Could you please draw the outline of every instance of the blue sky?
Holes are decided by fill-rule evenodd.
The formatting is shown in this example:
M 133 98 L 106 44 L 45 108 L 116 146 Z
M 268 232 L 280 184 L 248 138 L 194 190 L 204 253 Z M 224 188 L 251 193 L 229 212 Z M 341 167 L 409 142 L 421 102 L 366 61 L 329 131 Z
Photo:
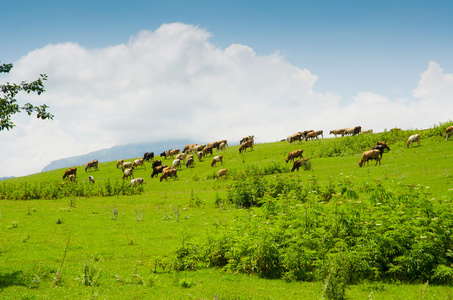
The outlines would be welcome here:
M 72 41 L 88 48 L 98 48 L 127 42 L 129 37 L 145 29 L 154 30 L 164 23 L 180 22 L 199 26 L 212 34 L 211 43 L 224 48 L 233 43 L 245 44 L 253 48 L 258 55 L 267 54 L 278 51 L 295 66 L 307 69 L 321 77 L 317 84 L 318 91 L 331 90 L 341 92 L 345 101 L 361 90 L 380 92 L 396 96 L 408 94 L 413 88 L 413 83 L 431 60 L 438 62 L 444 69 L 453 70 L 453 1 L 383 1 L 379 0 L 343 1 L 257 1 L 50 1 L 19 1 L 1 1 L 3 13 L 0 24 L 3 48 L 0 52 L 2 62 L 12 62 L 32 50 L 53 43 Z
M 273 141 L 306 128 L 328 130 L 359 125 L 379 131 L 392 127 L 423 128 L 451 119 L 453 86 L 453 1 L 390 1 L 372 0 L 350 1 L 52 1 L 0 1 L 2 16 L 0 20 L 0 62 L 15 64 L 11 74 L 0 76 L 0 82 L 37 79 L 40 73 L 47 73 L 46 92 L 38 98 L 29 95 L 23 96 L 23 100 L 49 104 L 56 117 L 52 122 L 39 121 L 18 115 L 14 131 L 0 133 L 0 143 L 12 145 L 0 151 L 1 156 L 10 158 L 0 166 L 0 176 L 21 175 L 37 172 L 53 160 L 130 142 L 153 141 L 165 138 L 191 138 L 202 143 L 211 139 L 240 138 L 244 135 L 255 134 L 259 141 Z M 149 113 L 157 108 L 174 117 L 181 129 L 164 129 L 165 120 Z M 205 120 L 235 120 L 235 124 L 218 125 L 203 131 L 198 131 L 201 116 Z M 16 165 L 25 155 L 40 162 L 32 166 L 10 168 L 6 165 Z M 162 130 L 138 134 L 135 129 L 140 126 Z M 23 147 L 30 143 L 39 144 L 32 152 L 24 152 Z M 133 118 L 132 125 L 120 126 L 123 117 Z M 70 112 L 81 121 L 70 124 Z M 93 131 L 101 132 L 101 138 L 89 135 Z M 45 140 L 50 135 L 59 136 L 51 140 Z M 126 101 L 129 107 L 125 109 L 121 107 Z

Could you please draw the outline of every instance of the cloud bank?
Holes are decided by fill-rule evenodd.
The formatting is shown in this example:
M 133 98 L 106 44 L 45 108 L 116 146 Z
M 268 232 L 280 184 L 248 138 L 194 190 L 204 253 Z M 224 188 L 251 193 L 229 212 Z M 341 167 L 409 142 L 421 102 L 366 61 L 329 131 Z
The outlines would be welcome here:
M 46 103 L 55 117 L 54 121 L 43 121 L 25 116 L 15 116 L 17 127 L 11 131 L 0 133 L 1 150 L 0 176 L 18 176 L 38 172 L 51 161 L 121 144 L 188 138 L 200 143 L 223 139 L 237 143 L 243 135 L 255 134 L 258 142 L 277 141 L 292 133 L 308 129 L 328 130 L 359 125 L 379 131 L 397 126 L 403 128 L 424 128 L 450 119 L 453 108 L 453 74 L 446 74 L 436 62 L 429 62 L 428 69 L 422 74 L 411 95 L 406 99 L 389 99 L 383 95 L 357 89 L 357 95 L 345 104 L 340 104 L 341 96 L 336 91 L 322 93 L 316 92 L 315 85 L 319 77 L 305 69 L 295 67 L 278 53 L 258 55 L 247 45 L 233 44 L 225 49 L 218 48 L 209 41 L 211 33 L 195 26 L 177 23 L 163 25 L 154 31 L 143 31 L 132 37 L 127 43 L 99 49 L 86 49 L 75 43 L 52 44 L 33 51 L 15 63 L 11 73 L 0 78 L 1 82 L 35 81 L 42 72 L 50 77 L 45 83 L 46 93 L 39 96 L 25 95 L 18 97 L 21 103 L 30 102 L 35 104 Z

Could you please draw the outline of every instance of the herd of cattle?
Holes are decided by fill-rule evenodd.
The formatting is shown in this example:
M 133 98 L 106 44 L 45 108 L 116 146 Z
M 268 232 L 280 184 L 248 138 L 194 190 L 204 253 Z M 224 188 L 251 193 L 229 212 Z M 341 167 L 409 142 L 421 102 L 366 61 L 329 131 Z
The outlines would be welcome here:
M 220 140 L 222 141 L 212 142 L 207 145 L 190 144 L 185 146 L 183 150 L 177 149 L 168 150 L 160 153 L 160 157 L 165 160 L 169 158 L 174 159 L 171 166 L 165 165 L 160 159 L 152 161 L 152 169 L 151 178 L 157 177 L 161 173 L 160 182 L 164 179 L 168 181 L 169 176 L 178 179 L 177 172 L 179 168 L 180 171 L 184 163 L 187 169 L 193 167 L 195 163 L 195 156 L 200 162 L 210 154 L 212 158 L 211 167 L 215 167 L 217 163 L 223 164 L 223 155 L 213 155 L 213 150 L 222 151 L 228 146 L 227 140 Z M 145 183 L 143 178 L 134 178 L 133 171 L 140 166 L 146 171 L 145 161 L 148 162 L 155 157 L 153 152 L 145 152 L 142 159 L 137 159 L 132 162 L 126 162 L 122 159 L 119 159 L 116 164 L 116 168 L 122 171 L 122 179 L 131 179 L 130 185 L 134 186 Z M 376 160 L 376 165 L 381 164 L 382 156 L 385 150 L 390 151 L 390 147 L 383 141 L 379 141 L 370 150 L 363 152 L 358 167 L 362 167 L 366 162 L 368 166 L 370 160 Z M 291 144 L 297 141 L 301 143 L 304 138 L 306 141 L 323 136 L 323 131 L 308 130 L 303 132 L 298 132 L 287 137 L 287 139 L 281 141 L 287 141 Z M 290 172 L 298 171 L 301 166 L 307 165 L 308 159 L 303 157 L 303 150 L 299 149 L 290 152 L 285 160 L 286 162 L 293 161 L 293 166 Z M 356 135 L 360 133 L 369 133 L 373 130 L 362 131 L 360 126 L 355 127 L 335 130 L 330 131 L 330 134 L 345 136 L 346 135 Z M 243 137 L 240 141 L 239 153 L 245 152 L 247 148 L 253 149 L 254 141 L 254 135 Z M 77 168 L 73 167 L 66 170 L 63 176 L 63 181 L 67 176 L 70 181 L 76 181 Z M 406 144 L 407 148 L 412 147 L 413 143 L 417 143 L 420 147 L 420 135 L 416 134 L 409 137 Z M 85 173 L 89 170 L 98 170 L 98 160 L 94 160 L 87 163 L 85 169 Z M 221 177 L 227 178 L 228 174 L 228 169 L 220 169 L 217 174 L 217 180 Z M 453 126 L 448 126 L 445 133 L 446 141 L 453 133 Z M 94 176 L 88 176 L 89 182 L 94 183 Z

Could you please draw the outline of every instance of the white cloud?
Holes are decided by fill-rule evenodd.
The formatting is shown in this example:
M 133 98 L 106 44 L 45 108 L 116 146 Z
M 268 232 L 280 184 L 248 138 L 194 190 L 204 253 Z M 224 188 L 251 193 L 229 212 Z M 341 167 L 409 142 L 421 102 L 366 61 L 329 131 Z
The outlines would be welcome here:
M 39 171 L 52 160 L 82 154 L 119 144 L 165 140 L 175 138 L 190 138 L 200 143 L 225 138 L 237 143 L 242 136 L 254 134 L 260 142 L 279 140 L 294 132 L 307 129 L 319 129 L 328 130 L 359 125 L 377 131 L 393 127 L 424 127 L 448 119 L 453 106 L 445 99 L 452 99 L 453 74 L 445 74 L 436 63 L 430 62 L 413 94 L 414 99 L 392 99 L 370 92 L 361 92 L 346 106 L 340 106 L 341 96 L 335 92 L 317 93 L 314 88 L 318 77 L 308 70 L 295 67 L 277 52 L 267 55 L 257 55 L 253 49 L 245 45 L 233 44 L 223 50 L 209 43 L 210 33 L 197 27 L 179 23 L 161 25 L 156 31 L 143 31 L 132 37 L 127 43 L 99 49 L 86 49 L 74 43 L 53 44 L 33 51 L 15 63 L 8 82 L 33 81 L 43 72 L 50 77 L 45 84 L 47 92 L 40 96 L 22 95 L 22 102 L 46 103 L 55 117 L 55 121 L 42 121 L 26 117 L 16 117 L 18 126 L 11 132 L 0 132 L 0 144 L 9 146 L 0 148 L 0 153 L 4 159 L 0 164 L 0 176 L 21 175 Z

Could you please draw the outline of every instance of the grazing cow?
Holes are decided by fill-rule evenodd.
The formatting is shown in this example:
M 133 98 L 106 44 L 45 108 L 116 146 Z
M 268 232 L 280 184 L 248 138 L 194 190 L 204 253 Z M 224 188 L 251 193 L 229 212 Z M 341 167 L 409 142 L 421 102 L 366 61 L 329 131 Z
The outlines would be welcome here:
M 314 138 L 318 139 L 318 135 L 317 132 L 314 131 L 312 132 L 307 133 L 306 137 L 305 138 L 306 141 L 308 141 L 308 139 L 314 139 Z
M 295 170 L 299 171 L 299 168 L 303 165 L 305 166 L 307 164 L 308 160 L 308 158 L 303 158 L 298 160 L 296 160 L 293 164 L 293 168 L 292 166 L 291 172 L 294 172 Z
M 227 179 L 228 175 L 228 170 L 226 169 L 222 169 L 218 171 L 217 180 L 222 176 L 224 176 L 225 179 Z
M 315 131 L 313 130 L 307 130 L 303 131 L 303 133 L 302 138 L 305 139 L 308 134 L 308 133 L 313 132 Z
M 212 157 L 213 153 L 213 149 L 212 147 L 208 145 L 208 146 L 205 147 L 202 152 L 203 152 L 203 157 L 204 157 L 209 153 L 210 153 Z
M 179 148 L 177 149 L 169 150 L 167 154 L 166 152 L 166 158 L 168 155 L 171 159 L 172 158 L 179 153 L 180 153 L 180 149 Z
M 95 183 L 94 177 L 90 175 L 88 178 L 90 183 Z
M 203 153 L 204 152 L 201 151 L 197 152 L 197 156 L 199 160 L 199 162 L 202 162 Z
M 198 144 L 189 144 L 185 146 L 182 152 L 183 153 L 188 153 L 191 149 L 197 145 Z
M 73 167 L 68 169 L 64 172 L 63 179 L 64 179 L 69 176 L 72 175 L 76 176 L 77 168 L 75 167 Z
M 418 144 L 419 147 L 420 145 L 420 139 L 421 139 L 419 134 L 414 134 L 416 135 L 411 135 L 408 139 L 407 144 L 407 148 L 409 148 L 409 145 L 412 149 L 412 144 L 415 142 L 419 143 Z
M 152 166 L 153 168 L 159 166 L 163 165 L 162 164 L 162 161 L 160 160 L 155 160 L 152 164 Z
M 317 136 L 321 135 L 323 139 L 323 130 L 319 130 L 314 132 L 318 135 Z
M 91 161 L 87 163 L 85 168 L 85 172 L 87 172 L 88 169 L 93 169 L 93 168 L 97 170 L 98 168 L 98 160 L 94 159 L 96 160 Z
M 140 165 L 143 166 L 143 167 L 146 171 L 146 165 L 145 167 L 144 159 L 138 159 L 134 161 L 132 165 L 132 169 L 136 168 Z
M 121 165 L 122 167 L 122 165 L 124 161 L 123 159 L 118 159 L 120 160 L 117 160 L 116 168 L 118 169 Z
M 200 144 L 202 145 L 197 145 L 197 146 L 193 148 L 193 152 L 199 153 L 198 152 L 203 150 L 206 146 L 206 144 Z
M 382 159 L 382 155 L 383 155 L 385 149 L 388 149 L 386 150 L 390 151 L 390 149 L 388 145 L 384 143 L 385 144 L 378 144 L 375 146 L 371 147 L 370 151 L 371 150 L 379 150 L 380 152 L 380 159 Z
M 356 126 L 353 131 L 352 136 L 354 136 L 360 134 L 361 130 L 361 126 Z
M 217 142 L 212 142 L 208 143 L 207 147 L 217 148 L 215 149 L 219 150 L 220 142 L 221 141 L 215 141 Z
M 346 135 L 353 135 L 354 131 L 355 128 L 346 128 L 345 127 L 343 136 Z
M 336 138 L 337 135 L 341 135 L 343 137 L 345 133 L 345 129 L 338 129 L 336 130 L 331 130 L 329 134 L 334 134 Z
M 194 160 L 193 155 L 192 157 L 187 159 L 186 166 L 187 168 L 194 165 Z
M 132 168 L 132 162 L 124 162 L 122 165 L 121 170 L 122 168 L 122 172 L 124 172 L 124 170 L 131 168 Z
M 153 176 L 158 176 L 159 173 L 162 173 L 165 168 L 167 168 L 167 165 L 158 165 L 160 166 L 153 167 L 153 173 L 151 174 L 151 178 L 155 177 Z
M 148 163 L 151 158 L 151 161 L 154 157 L 154 152 L 145 152 L 144 155 L 143 159 L 147 161 Z
M 219 141 L 220 144 L 224 143 L 227 148 L 228 146 L 228 144 L 226 139 Z M 220 145 L 219 146 L 220 148 Z
M 218 161 L 219 162 L 223 165 L 223 155 L 218 155 L 220 156 L 215 156 L 212 161 L 211 163 L 211 167 L 214 167 Z
M 186 153 L 179 153 L 176 157 L 176 159 L 185 160 L 186 158 Z
M 175 181 L 176 180 L 178 179 L 177 174 L 177 170 L 174 168 L 167 168 L 163 170 L 162 175 L 160 178 L 160 181 L 161 183 L 164 178 L 167 182 L 168 181 L 167 177 L 175 177 Z
M 166 159 L 167 153 L 169 150 L 165 151 L 161 153 L 160 152 L 160 157 L 164 157 L 164 159 Z
M 298 132 L 296 133 L 291 135 L 287 137 L 288 142 L 292 145 L 293 142 L 298 141 L 299 141 L 300 144 L 302 141 L 302 137 L 303 133 L 302 132 Z
M 378 150 L 370 150 L 363 152 L 361 159 L 359 162 L 359 165 L 361 168 L 366 161 L 368 166 L 369 166 L 369 161 L 372 160 L 376 160 L 376 166 L 379 162 L 379 166 L 381 164 L 380 153 L 380 151 Z
M 245 142 L 239 147 L 239 152 L 241 155 L 242 151 L 246 151 L 247 148 L 251 148 L 249 149 L 253 150 L 253 140 L 249 140 Z
M 293 151 L 289 153 L 287 157 L 286 162 L 287 164 L 290 160 L 294 161 L 294 159 L 298 157 L 303 158 L 303 151 L 302 149 L 298 149 L 298 150 Z
M 135 187 L 137 185 L 142 185 L 144 183 L 144 179 L 142 178 L 136 178 L 134 180 L 133 178 L 130 182 L 130 186 L 132 187 Z
M 74 174 L 70 174 L 72 175 L 69 175 L 69 181 L 72 182 L 77 182 L 76 178 Z
M 181 160 L 179 159 L 175 159 L 172 164 L 173 168 L 177 169 L 179 166 L 179 169 L 183 168 L 181 166 Z
M 446 128 L 446 134 L 445 132 L 446 141 L 448 141 L 448 137 L 452 134 L 453 134 L 453 126 L 450 126 Z
M 364 134 L 373 133 L 373 129 L 369 129 L 365 130 L 362 130 L 361 133 Z
M 243 137 L 240 141 L 240 144 L 244 144 L 243 143 L 248 141 L 250 140 L 254 141 L 254 135 L 250 135 L 250 136 Z
M 133 178 L 134 178 L 133 173 L 133 169 L 131 168 L 129 169 L 127 169 L 123 171 L 123 175 L 122 178 L 124 181 L 124 178 L 128 179 L 132 177 Z
M 223 151 L 224 151 L 227 145 L 227 143 L 223 142 L 222 141 L 219 145 L 219 146 L 218 150 Z

